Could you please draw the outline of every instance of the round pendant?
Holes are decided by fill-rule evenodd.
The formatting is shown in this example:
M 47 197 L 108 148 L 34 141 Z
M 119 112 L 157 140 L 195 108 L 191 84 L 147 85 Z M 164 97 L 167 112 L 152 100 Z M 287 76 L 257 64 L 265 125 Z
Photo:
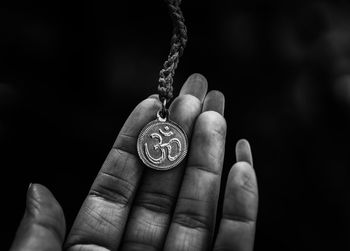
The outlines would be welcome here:
M 186 156 L 188 148 L 188 142 L 186 134 L 180 126 L 174 122 L 158 119 L 149 123 L 144 127 L 139 135 L 137 143 L 137 148 L 139 156 L 145 165 L 156 170 L 168 170 L 178 165 Z

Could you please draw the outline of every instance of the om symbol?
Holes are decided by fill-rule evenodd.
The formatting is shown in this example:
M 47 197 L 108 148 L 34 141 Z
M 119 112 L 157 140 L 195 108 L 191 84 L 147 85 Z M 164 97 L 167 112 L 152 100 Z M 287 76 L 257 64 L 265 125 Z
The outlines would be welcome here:
M 149 167 L 156 170 L 168 170 L 177 166 L 186 157 L 188 149 L 188 140 L 185 132 L 182 127 L 170 120 L 164 121 L 160 121 L 157 119 L 147 124 L 141 131 L 137 140 L 137 152 L 142 162 Z
M 150 134 L 151 139 L 155 139 L 159 142 L 153 146 L 154 150 L 156 151 L 160 151 L 161 155 L 161 156 L 157 158 L 152 156 L 150 153 L 149 148 L 147 143 L 148 142 L 144 143 L 145 154 L 149 161 L 154 164 L 158 165 L 161 164 L 167 159 L 171 162 L 177 161 L 176 160 L 181 154 L 182 147 L 181 144 L 180 140 L 177 138 L 171 138 L 167 143 L 163 143 L 163 137 L 170 137 L 174 134 L 170 129 L 168 126 L 164 126 L 164 131 L 160 128 L 158 133 L 154 133 Z M 173 148 L 176 144 L 177 148 L 177 153 L 173 153 Z

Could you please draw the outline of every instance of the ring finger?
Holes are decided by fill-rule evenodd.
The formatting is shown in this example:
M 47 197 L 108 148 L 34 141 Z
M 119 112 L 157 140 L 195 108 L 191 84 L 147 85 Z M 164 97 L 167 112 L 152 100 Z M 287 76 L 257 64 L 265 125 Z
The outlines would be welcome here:
M 210 246 L 215 222 L 217 203 L 220 189 L 221 173 L 224 158 L 226 131 L 226 123 L 223 116 L 224 104 L 224 97 L 220 92 L 212 91 L 207 96 L 203 104 L 204 111 L 198 118 L 194 129 L 189 158 L 188 163 L 179 195 L 171 224 L 165 245 L 165 250 L 206 250 Z

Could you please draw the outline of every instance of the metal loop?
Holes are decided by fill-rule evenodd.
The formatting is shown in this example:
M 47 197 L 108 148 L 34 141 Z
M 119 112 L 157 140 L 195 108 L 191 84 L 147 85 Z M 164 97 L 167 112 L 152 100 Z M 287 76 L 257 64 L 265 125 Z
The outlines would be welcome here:
M 168 111 L 166 110 L 164 114 L 161 113 L 163 113 L 162 109 L 157 112 L 157 117 L 158 121 L 162 122 L 166 122 L 168 117 Z
M 164 122 L 167 120 L 169 112 L 168 111 L 166 107 L 167 101 L 165 98 L 162 103 L 162 107 L 157 113 L 157 117 L 159 121 Z

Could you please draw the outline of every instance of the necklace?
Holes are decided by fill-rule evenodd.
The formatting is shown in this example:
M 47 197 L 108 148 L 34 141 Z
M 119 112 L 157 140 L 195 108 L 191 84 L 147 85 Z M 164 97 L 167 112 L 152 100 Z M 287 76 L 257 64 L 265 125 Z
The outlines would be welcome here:
M 137 150 L 140 158 L 145 165 L 156 170 L 168 170 L 178 165 L 186 156 L 188 149 L 188 140 L 185 131 L 177 124 L 169 119 L 169 113 L 167 106 L 173 95 L 173 79 L 180 57 L 183 53 L 187 40 L 187 30 L 184 22 L 184 18 L 180 8 L 181 0 L 166 0 L 171 18 L 173 22 L 173 35 L 171 41 L 171 48 L 167 59 L 164 63 L 163 67 L 159 74 L 159 83 L 158 88 L 159 98 L 162 104 L 162 108 L 157 112 L 157 119 L 147 124 L 140 132 L 137 142 Z

